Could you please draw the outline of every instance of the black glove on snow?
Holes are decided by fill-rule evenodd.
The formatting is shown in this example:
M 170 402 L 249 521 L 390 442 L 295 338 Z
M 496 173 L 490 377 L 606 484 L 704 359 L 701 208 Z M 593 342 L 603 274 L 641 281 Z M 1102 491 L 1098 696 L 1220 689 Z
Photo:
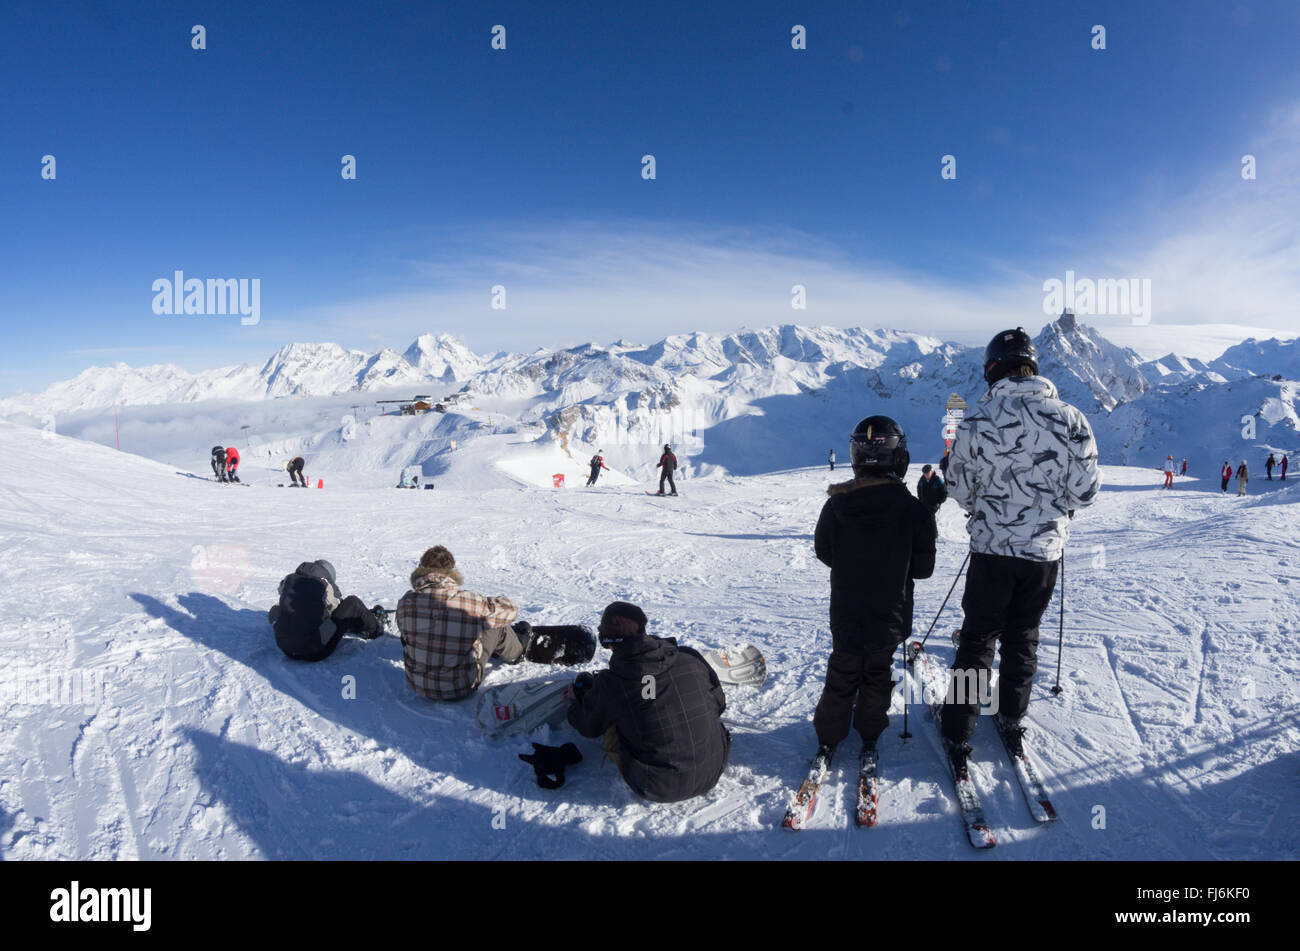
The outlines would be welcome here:
M 539 786 L 550 790 L 562 787 L 565 781 L 564 771 L 566 767 L 582 761 L 582 757 L 577 747 L 571 742 L 561 747 L 546 746 L 533 742 L 533 754 L 517 754 L 521 760 L 533 766 Z

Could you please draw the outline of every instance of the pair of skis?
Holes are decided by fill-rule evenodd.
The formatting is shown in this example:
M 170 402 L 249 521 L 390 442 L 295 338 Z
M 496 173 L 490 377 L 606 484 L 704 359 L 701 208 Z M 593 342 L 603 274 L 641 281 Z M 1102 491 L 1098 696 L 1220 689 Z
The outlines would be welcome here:
M 812 760 L 807 778 L 801 784 L 783 819 L 783 827 L 797 831 L 803 829 L 815 811 L 820 788 L 830 771 L 830 755 L 828 751 L 819 750 Z M 861 827 L 871 827 L 877 824 L 878 790 L 878 752 L 873 748 L 864 748 L 859 758 L 855 823 Z
M 1010 757 L 1032 818 L 1039 823 L 1050 823 L 1058 818 L 1040 775 L 1021 744 L 1019 753 L 1013 750 L 1010 736 L 1004 729 L 1000 718 L 995 718 L 997 730 Z M 968 770 L 957 771 L 951 759 L 945 752 L 968 841 L 976 849 L 987 849 L 996 846 L 996 841 L 986 819 L 977 788 Z M 794 830 L 803 829 L 815 810 L 819 788 L 829 771 L 829 758 L 820 751 L 810 765 L 809 774 L 797 791 L 783 821 L 783 827 Z M 878 758 L 876 750 L 864 750 L 860 760 L 855 821 L 858 826 L 871 827 L 878 823 Z M 946 691 L 938 688 L 947 683 L 943 673 L 919 643 L 912 643 L 907 651 L 907 664 L 918 673 L 936 728 L 940 728 L 940 716 Z

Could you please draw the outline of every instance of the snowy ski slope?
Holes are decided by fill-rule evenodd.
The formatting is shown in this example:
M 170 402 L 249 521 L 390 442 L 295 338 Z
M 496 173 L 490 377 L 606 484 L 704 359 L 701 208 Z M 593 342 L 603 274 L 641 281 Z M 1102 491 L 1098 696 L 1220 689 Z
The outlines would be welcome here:
M 966 845 L 932 726 L 921 703 L 910 708 L 912 739 L 904 745 L 899 715 L 881 741 L 881 825 L 864 831 L 851 825 L 853 750 L 844 750 L 811 828 L 796 835 L 777 827 L 814 744 L 811 722 L 829 651 L 827 570 L 813 558 L 811 534 L 829 476 L 823 469 L 683 482 L 681 499 L 646 498 L 637 484 L 548 490 L 495 479 L 485 491 L 450 480 L 431 493 L 357 487 L 293 492 L 268 485 L 230 487 L 102 446 L 0 422 L 0 592 L 6 605 L 0 669 L 0 854 L 5 858 L 580 858 L 1142 859 L 1290 858 L 1300 852 L 1300 698 L 1300 488 L 1255 479 L 1245 501 L 1194 479 L 1160 492 L 1155 471 L 1110 467 L 1099 504 L 1079 516 L 1068 553 L 1064 695 L 1052 698 L 1057 602 L 1049 606 L 1031 719 L 1060 823 L 1036 829 L 989 722 L 979 723 L 975 771 L 999 847 L 977 854 Z M 621 597 L 645 606 L 654 632 L 703 648 L 753 641 L 768 655 L 768 684 L 730 692 L 727 719 L 736 734 L 731 767 L 710 796 L 666 807 L 636 801 L 594 744 L 562 730 L 586 755 L 561 791 L 542 791 L 517 756 L 526 741 L 486 742 L 473 723 L 473 702 L 443 706 L 415 698 L 403 681 L 399 639 L 345 640 L 331 659 L 315 665 L 290 662 L 277 651 L 265 618 L 280 578 L 304 558 L 332 559 L 345 592 L 393 606 L 422 549 L 447 543 L 474 590 L 512 595 L 531 621 L 594 623 L 603 604 Z M 963 517 L 951 503 L 941 512 L 939 570 L 917 589 L 919 635 L 933 616 L 965 552 Z M 959 615 L 955 598 L 929 643 L 945 663 Z M 552 668 L 492 668 L 488 682 L 549 676 Z

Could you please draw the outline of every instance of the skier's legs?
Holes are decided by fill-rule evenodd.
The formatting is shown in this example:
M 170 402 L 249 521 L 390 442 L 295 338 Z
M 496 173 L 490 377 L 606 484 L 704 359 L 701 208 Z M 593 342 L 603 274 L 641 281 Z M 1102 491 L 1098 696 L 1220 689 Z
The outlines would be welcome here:
M 494 656 L 500 657 L 504 662 L 511 663 L 519 659 L 523 653 L 523 646 L 515 632 L 508 625 L 499 628 L 491 629 L 480 636 L 481 651 L 480 666 L 485 668 L 488 659 Z
M 1022 561 L 1016 574 L 1012 604 L 1008 611 L 1006 626 L 1000 637 L 1000 661 L 996 711 L 1008 720 L 1017 720 L 1024 716 L 1030 700 L 1033 678 L 1037 668 L 1037 651 L 1041 618 L 1051 600 L 1060 562 L 1043 563 Z
M 961 638 L 953 665 L 960 690 L 955 698 L 965 702 L 945 702 L 942 712 L 942 732 L 945 737 L 956 742 L 966 742 L 974 730 L 979 709 L 972 695 L 983 677 L 986 684 L 995 652 L 996 638 L 1006 627 L 1007 613 L 1014 593 L 1014 580 L 1010 569 L 1014 558 L 972 552 L 962 602 L 964 615 Z
M 861 658 L 860 673 L 860 683 L 855 711 L 854 726 L 865 743 L 874 743 L 888 726 L 888 712 L 892 696 L 892 665 L 895 649 L 891 648 L 887 651 L 874 653 Z
M 833 649 L 828 659 L 826 679 L 821 697 L 815 710 L 813 723 L 819 745 L 836 745 L 847 737 L 853 718 L 854 703 L 860 689 L 863 657 Z
M 342 633 L 359 635 L 371 639 L 383 632 L 372 611 L 356 595 L 350 595 L 342 600 L 338 607 L 331 613 L 331 618 Z
M 666 473 L 667 480 L 671 490 L 671 494 L 676 495 L 677 491 L 675 485 L 674 476 L 672 472 Z

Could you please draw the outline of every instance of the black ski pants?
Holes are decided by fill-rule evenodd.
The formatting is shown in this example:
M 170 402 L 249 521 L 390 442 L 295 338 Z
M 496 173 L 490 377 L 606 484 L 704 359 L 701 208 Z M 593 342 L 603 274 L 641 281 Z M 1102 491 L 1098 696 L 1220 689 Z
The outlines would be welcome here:
M 673 495 L 677 492 L 673 476 L 673 471 L 666 468 L 661 471 L 658 493 L 664 495 L 664 489 L 665 481 L 667 482 Z
M 218 481 L 222 482 L 226 481 L 224 462 L 224 460 L 219 462 L 217 458 L 214 457 L 211 462 L 214 473 Z
M 600 472 L 599 468 L 593 467 L 590 472 L 590 476 L 586 485 L 589 486 L 596 484 Z
M 1019 720 L 1027 711 L 1037 662 L 1039 624 L 1052 596 L 1060 561 L 1037 562 L 1019 558 L 972 552 L 962 602 L 964 621 L 953 670 L 966 675 L 964 682 L 980 686 L 979 675 L 988 680 L 996 647 L 1000 655 L 999 681 L 995 699 L 997 712 L 1007 719 Z M 942 733 L 948 740 L 965 743 L 974 732 L 978 710 L 977 703 L 945 703 L 942 716 Z
M 300 461 L 296 459 L 290 463 L 288 470 L 292 484 L 300 485 L 302 487 L 306 487 L 306 480 L 303 472 L 304 464 Z
M 852 724 L 864 742 L 875 742 L 887 727 L 892 688 L 892 660 L 896 647 L 859 656 L 834 648 L 828 660 L 825 685 L 814 715 L 814 725 L 819 745 L 837 745 L 848 736 Z

